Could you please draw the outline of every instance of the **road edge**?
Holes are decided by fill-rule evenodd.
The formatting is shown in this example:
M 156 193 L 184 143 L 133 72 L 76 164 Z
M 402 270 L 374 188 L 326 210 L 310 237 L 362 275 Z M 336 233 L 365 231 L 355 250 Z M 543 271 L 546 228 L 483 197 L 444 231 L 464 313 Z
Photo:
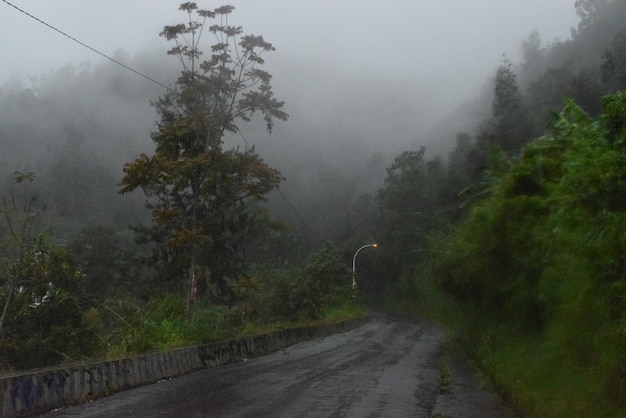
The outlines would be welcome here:
M 186 374 L 199 370 L 238 362 L 250 358 L 261 356 L 301 342 L 348 331 L 370 321 L 368 316 L 328 324 L 306 327 L 297 327 L 275 331 L 260 335 L 245 336 L 218 343 L 199 345 L 111 360 L 69 365 L 16 374 L 12 374 L 0 376 L 0 417 L 6 418 L 45 412 L 61 406 L 80 403 L 135 387 Z

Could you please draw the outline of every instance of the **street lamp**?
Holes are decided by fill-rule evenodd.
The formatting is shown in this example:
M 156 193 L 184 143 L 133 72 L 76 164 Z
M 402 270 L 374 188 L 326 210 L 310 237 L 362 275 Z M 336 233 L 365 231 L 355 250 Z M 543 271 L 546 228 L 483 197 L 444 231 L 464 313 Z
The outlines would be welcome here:
M 352 266 L 352 284 L 353 296 L 356 289 L 356 258 L 359 252 L 365 248 L 370 247 L 376 248 L 379 245 L 375 243 L 371 244 L 367 244 L 359 248 L 355 253 L 353 257 Z

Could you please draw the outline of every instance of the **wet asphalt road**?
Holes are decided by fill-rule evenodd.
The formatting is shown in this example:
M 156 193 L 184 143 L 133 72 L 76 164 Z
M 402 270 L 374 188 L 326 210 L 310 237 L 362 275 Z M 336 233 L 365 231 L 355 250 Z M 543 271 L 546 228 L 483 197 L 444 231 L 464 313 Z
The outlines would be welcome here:
M 301 343 L 269 355 L 227 366 L 204 370 L 181 377 L 126 391 L 76 407 L 61 409 L 44 415 L 51 417 L 323 417 L 429 417 L 439 411 L 444 412 L 446 417 L 501 416 L 496 399 L 478 387 L 479 380 L 466 380 L 472 377 L 469 371 L 460 371 L 457 382 L 458 394 L 440 394 L 439 380 L 442 361 L 444 337 L 441 331 L 432 325 L 379 315 L 355 330 L 321 339 Z M 452 379 L 457 378 L 453 369 Z

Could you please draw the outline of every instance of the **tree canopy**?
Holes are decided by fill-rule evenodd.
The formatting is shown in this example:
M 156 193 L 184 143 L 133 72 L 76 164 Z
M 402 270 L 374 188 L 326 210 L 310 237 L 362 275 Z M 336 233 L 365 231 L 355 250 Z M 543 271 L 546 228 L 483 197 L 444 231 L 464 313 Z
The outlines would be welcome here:
M 286 120 L 288 116 L 281 109 L 284 104 L 273 97 L 270 74 L 262 70 L 263 53 L 275 49 L 262 36 L 242 35 L 242 28 L 228 25 L 228 17 L 235 7 L 223 6 L 210 11 L 199 9 L 194 2 L 181 4 L 180 9 L 188 15 L 186 23 L 165 27 L 160 35 L 175 44 L 167 53 L 178 58 L 183 68 L 174 88 L 154 103 L 160 118 L 152 139 L 156 145 L 155 155 L 143 155 L 125 166 L 120 192 L 125 193 L 140 188 L 149 199 L 148 207 L 152 210 L 154 227 L 140 229 L 142 240 L 156 242 L 154 257 L 164 279 L 171 281 L 170 286 L 196 289 L 199 276 L 203 276 L 200 288 L 222 296 L 228 293 L 225 279 L 236 274 L 239 251 L 253 229 L 252 225 L 264 217 L 257 216 L 260 210 L 249 201 L 260 200 L 280 183 L 282 177 L 278 171 L 268 166 L 253 149 L 225 149 L 223 139 L 226 132 L 238 132 L 240 122 L 250 122 L 256 111 L 262 113 L 267 129 L 271 131 L 274 119 Z M 205 60 L 200 45 L 205 30 L 217 39 L 211 48 L 211 55 Z M 192 284 L 181 286 L 180 280 L 186 270 Z M 215 24 L 208 26 L 206 20 L 216 20 Z

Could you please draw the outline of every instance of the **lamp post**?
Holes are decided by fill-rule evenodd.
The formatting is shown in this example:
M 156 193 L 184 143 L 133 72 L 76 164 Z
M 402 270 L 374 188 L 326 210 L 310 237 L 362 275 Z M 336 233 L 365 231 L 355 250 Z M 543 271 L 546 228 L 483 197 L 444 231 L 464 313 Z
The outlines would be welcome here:
M 359 252 L 365 248 L 370 247 L 376 248 L 379 245 L 375 243 L 373 244 L 367 244 L 359 248 L 355 253 L 353 257 L 352 266 L 352 284 L 353 296 L 354 298 L 354 293 L 356 289 L 356 258 Z

